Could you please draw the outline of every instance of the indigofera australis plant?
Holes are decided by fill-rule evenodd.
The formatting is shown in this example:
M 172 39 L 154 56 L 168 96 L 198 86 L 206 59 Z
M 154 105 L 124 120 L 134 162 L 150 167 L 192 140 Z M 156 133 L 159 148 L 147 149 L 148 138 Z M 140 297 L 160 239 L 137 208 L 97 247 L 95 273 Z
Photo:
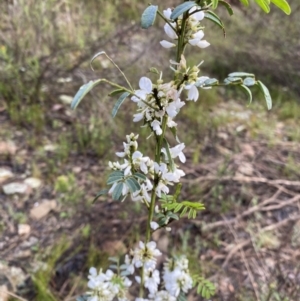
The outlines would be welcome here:
M 170 67 L 174 74 L 171 79 L 164 78 L 162 72 L 153 67 L 149 69 L 152 79 L 143 75 L 139 82 L 139 88 L 135 89 L 126 76 L 109 55 L 103 51 L 96 54 L 91 61 L 103 55 L 118 69 L 128 85 L 124 86 L 104 78 L 92 81 L 82 86 L 75 96 L 71 105 L 74 110 L 88 92 L 100 83 L 105 83 L 115 88 L 109 95 L 114 96 L 119 95 L 111 115 L 115 117 L 123 102 L 129 98 L 136 104 L 137 111 L 133 116 L 133 122 L 140 123 L 149 129 L 149 138 L 156 140 L 154 158 L 147 157 L 138 150 L 138 134 L 128 134 L 123 145 L 123 150 L 115 154 L 121 159 L 115 162 L 109 162 L 110 174 L 107 180 L 108 188 L 100 191 L 94 199 L 107 194 L 114 200 L 123 202 L 127 199 L 143 204 L 148 212 L 146 233 L 141 233 L 142 240 L 125 256 L 124 263 L 120 263 L 118 259 L 112 258 L 112 266 L 106 271 L 92 267 L 88 277 L 88 292 L 76 300 L 101 301 L 117 300 L 154 301 L 168 301 L 185 300 L 187 295 L 192 288 L 204 298 L 210 298 L 215 292 L 215 286 L 200 275 L 192 275 L 189 270 L 189 262 L 185 255 L 167 259 L 161 268 L 157 266 L 157 257 L 162 254 L 151 237 L 153 232 L 163 228 L 168 232 L 171 223 L 186 215 L 190 218 L 196 218 L 198 212 L 204 209 L 204 204 L 180 199 L 181 185 L 180 180 L 185 174 L 177 162 L 186 163 L 184 152 L 185 144 L 179 140 L 175 118 L 189 101 L 197 101 L 199 97 L 199 90 L 232 85 L 241 87 L 246 93 L 250 103 L 252 99 L 251 87 L 257 86 L 263 93 L 269 110 L 273 104 L 267 87 L 251 73 L 241 72 L 233 72 L 222 82 L 201 74 L 200 66 L 202 62 L 191 67 L 184 55 L 186 47 L 205 49 L 211 44 L 204 38 L 204 22 L 214 22 L 225 32 L 224 25 L 214 10 L 221 4 L 231 16 L 234 12 L 228 2 L 221 0 L 199 0 L 195 1 L 185 1 L 173 9 L 169 8 L 161 11 L 154 5 L 149 5 L 142 15 L 141 22 L 142 28 L 147 29 L 153 25 L 157 16 L 165 21 L 164 30 L 169 39 L 160 42 L 162 49 L 175 48 L 175 57 L 170 60 Z M 290 14 L 290 8 L 286 0 L 254 0 L 265 12 L 269 12 L 271 2 L 287 13 Z M 178 145 L 171 146 L 166 136 L 167 131 L 173 135 Z M 139 287 L 138 296 L 132 296 L 137 286 Z M 240 0 L 243 4 L 248 5 L 248 0 Z

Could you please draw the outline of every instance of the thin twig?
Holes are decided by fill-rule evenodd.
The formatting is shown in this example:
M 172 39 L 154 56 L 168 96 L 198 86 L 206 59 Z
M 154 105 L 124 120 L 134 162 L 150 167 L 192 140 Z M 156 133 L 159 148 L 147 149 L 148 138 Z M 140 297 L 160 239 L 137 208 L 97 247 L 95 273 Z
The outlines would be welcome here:
M 4 291 L 5 293 L 21 301 L 28 301 L 28 300 L 21 297 L 13 293 L 8 291 Z

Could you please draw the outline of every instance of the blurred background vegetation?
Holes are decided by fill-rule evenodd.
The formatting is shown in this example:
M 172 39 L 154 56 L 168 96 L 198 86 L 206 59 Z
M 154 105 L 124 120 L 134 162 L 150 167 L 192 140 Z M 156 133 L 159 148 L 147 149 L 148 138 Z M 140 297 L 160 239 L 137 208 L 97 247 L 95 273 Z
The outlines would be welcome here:
M 139 28 L 139 17 L 149 1 L 143 0 L 47 0 L 43 1 L 27 0 L 2 0 L 0 4 L 0 107 L 1 120 L 0 133 L 1 140 L 14 140 L 20 150 L 15 157 L 2 159 L 3 165 L 12 165 L 14 170 L 28 170 L 31 175 L 42 179 L 46 188 L 31 200 L 31 205 L 42 196 L 54 196 L 64 208 L 57 217 L 62 219 L 75 217 L 77 213 L 91 208 L 91 203 L 85 203 L 105 182 L 105 166 L 127 134 L 136 130 L 137 125 L 131 122 L 134 105 L 127 101 L 114 120 L 110 116 L 115 99 L 107 96 L 111 89 L 105 85 L 99 86 L 88 95 L 74 113 L 69 107 L 72 98 L 80 86 L 92 79 L 103 77 L 122 83 L 123 79 L 110 63 L 103 58 L 95 60 L 95 73 L 90 68 L 89 63 L 92 56 L 103 49 L 117 62 L 136 88 L 139 79 L 152 66 L 168 74 L 170 51 L 161 48 L 159 41 L 165 38 L 160 19 L 148 32 Z M 189 49 L 189 62 L 198 63 L 203 60 L 202 74 L 221 79 L 231 72 L 240 71 L 255 73 L 270 89 L 274 103 L 273 113 L 290 126 L 286 140 L 293 142 L 300 142 L 300 128 L 296 126 L 300 116 L 300 4 L 298 0 L 290 0 L 292 14 L 288 17 L 274 7 L 267 16 L 254 5 L 244 9 L 237 1 L 231 0 L 235 13 L 231 18 L 221 6 L 218 11 L 226 27 L 226 39 L 220 29 L 206 21 L 205 38 L 212 44 L 207 50 Z M 214 139 L 218 128 L 224 128 L 233 117 L 220 112 L 214 113 L 216 108 L 226 109 L 226 104 L 232 105 L 232 100 L 246 107 L 246 95 L 234 89 L 201 91 L 201 99 L 195 104 L 190 104 L 179 119 L 186 144 L 191 148 L 187 155 L 192 165 L 206 160 L 202 143 L 208 137 Z M 70 291 L 59 293 L 59 287 L 48 289 L 56 262 L 69 246 L 60 238 L 48 254 L 48 269 L 38 271 L 33 278 L 37 301 L 72 300 L 71 293 L 84 291 L 85 279 L 80 288 L 76 277 L 74 287 L 65 285 Z M 274 132 L 263 124 L 265 108 L 262 95 L 256 91 L 251 109 L 255 112 L 249 131 L 253 137 L 260 137 L 261 133 L 273 141 Z M 87 266 L 101 262 L 97 243 L 93 240 L 88 251 Z M 84 225 L 77 226 L 80 240 L 87 239 L 96 228 L 90 227 L 88 221 L 83 217 Z M 14 222 L 30 223 L 25 211 L 15 213 L 21 208 L 16 205 L 9 213 Z M 290 167 L 284 171 L 292 179 L 298 176 L 293 157 L 289 157 Z M 216 186 L 212 197 L 219 199 L 225 186 Z M 164 1 L 160 9 L 176 6 L 180 1 Z M 224 175 L 227 165 L 228 153 L 218 173 Z M 232 209 L 236 203 L 226 199 L 225 212 Z M 150 151 L 153 145 L 150 140 L 147 145 L 142 145 L 142 151 Z M 138 227 L 135 233 L 128 242 L 138 241 Z M 38 247 L 34 252 L 40 261 L 44 260 Z M 202 194 L 202 189 L 192 188 L 193 195 Z M 146 129 L 141 129 L 141 136 L 145 137 L 149 134 Z M 135 204 L 131 210 L 138 213 L 140 208 Z M 0 223 L 0 233 L 6 233 L 5 227 Z M 80 165 L 83 172 L 74 170 Z M 128 216 L 121 210 L 122 219 Z M 274 125 L 273 120 L 268 119 L 269 125 Z M 97 222 L 101 213 L 92 220 Z

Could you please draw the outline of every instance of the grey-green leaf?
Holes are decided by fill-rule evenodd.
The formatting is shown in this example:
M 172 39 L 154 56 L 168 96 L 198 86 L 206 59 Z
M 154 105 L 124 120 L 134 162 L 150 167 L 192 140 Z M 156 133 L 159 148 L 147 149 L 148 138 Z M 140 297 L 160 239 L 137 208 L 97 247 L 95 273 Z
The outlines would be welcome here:
M 116 115 L 120 107 L 125 100 L 130 94 L 129 92 L 124 92 L 119 98 L 115 104 L 112 111 L 112 117 L 114 118 Z
M 208 79 L 204 82 L 204 86 L 211 86 L 216 85 L 220 82 L 216 79 L 214 78 L 210 78 Z M 197 81 L 195 85 L 197 86 Z
M 250 73 L 242 72 L 235 72 L 231 73 L 227 76 L 232 77 L 255 77 L 255 75 Z
M 150 27 L 154 24 L 155 21 L 158 8 L 158 6 L 152 5 L 151 5 L 147 7 L 143 13 L 141 19 L 141 27 L 144 29 L 146 29 Z
M 257 81 L 257 83 L 260 89 L 263 93 L 265 98 L 268 110 L 270 110 L 272 107 L 272 99 L 268 89 L 261 81 Z
M 104 189 L 100 191 L 99 191 L 93 200 L 93 204 L 100 196 L 104 195 L 107 195 L 109 190 L 108 189 Z
M 143 174 L 141 173 L 135 173 L 133 176 L 138 179 L 145 180 L 148 178 Z
M 133 193 L 141 189 L 140 185 L 139 184 L 135 178 L 131 177 L 125 180 L 125 182 L 128 187 L 130 191 L 131 192 Z
M 247 77 L 243 80 L 243 84 L 246 86 L 252 86 L 256 84 L 256 80 L 252 77 Z
M 252 101 L 252 95 L 251 91 L 248 87 L 244 85 L 240 85 L 241 88 L 244 89 L 244 90 L 247 94 L 249 102 L 250 105 Z
M 112 196 L 113 200 L 119 200 L 122 194 L 122 191 L 124 183 L 121 182 L 117 184 L 112 193 Z
M 90 66 L 93 70 L 92 64 L 95 59 L 99 56 L 103 54 L 105 54 L 107 56 L 105 51 L 101 51 L 99 52 L 93 56 L 90 62 Z
M 102 82 L 102 79 L 97 79 L 99 80 L 91 81 L 89 83 L 82 85 L 74 97 L 71 103 L 71 108 L 74 109 L 78 106 L 80 102 L 88 92 L 92 90 L 95 86 Z
M 116 171 L 112 172 L 109 176 L 107 181 L 107 185 L 110 185 L 114 183 L 123 179 L 124 175 L 125 174 L 121 171 Z
M 197 5 L 195 2 L 196 1 L 188 1 L 181 4 L 174 9 L 170 17 L 173 20 L 175 20 L 180 16 L 189 10 L 193 7 Z

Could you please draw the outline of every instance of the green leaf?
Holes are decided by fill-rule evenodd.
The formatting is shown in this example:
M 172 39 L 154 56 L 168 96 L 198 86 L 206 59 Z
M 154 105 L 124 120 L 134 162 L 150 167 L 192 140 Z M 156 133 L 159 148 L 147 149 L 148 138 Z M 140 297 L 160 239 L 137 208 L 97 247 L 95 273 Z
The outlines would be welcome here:
M 178 204 L 176 204 L 176 208 L 174 210 L 175 214 L 176 213 L 181 210 L 181 208 L 184 206 L 180 203 Z
M 285 0 L 272 0 L 270 1 L 285 13 L 288 15 L 290 15 L 291 11 L 291 9 L 287 1 Z
M 113 184 L 113 183 L 118 181 L 122 179 L 123 179 L 124 175 L 124 172 L 120 171 L 113 171 L 109 176 L 107 181 L 107 185 L 109 185 Z
M 174 9 L 170 17 L 173 20 L 177 19 L 180 16 L 184 13 L 189 10 L 193 7 L 197 5 L 195 2 L 196 1 L 188 1 L 181 4 Z
M 184 207 L 184 208 L 181 213 L 180 216 L 181 217 L 183 217 L 187 211 L 188 209 L 188 207 Z
M 119 94 L 125 91 L 122 89 L 117 89 L 113 91 L 108 94 L 110 96 L 114 96 Z
M 240 85 L 241 88 L 244 89 L 244 90 L 247 94 L 249 103 L 250 105 L 252 101 L 252 95 L 251 91 L 248 87 L 244 85 Z
M 93 204 L 100 196 L 104 195 L 108 195 L 107 194 L 109 190 L 108 189 L 104 189 L 100 191 L 99 191 L 93 200 Z
M 175 127 L 171 127 L 173 128 L 169 128 L 174 137 L 178 143 L 181 143 L 177 135 L 177 128 Z
M 88 92 L 92 90 L 94 87 L 100 83 L 101 83 L 102 79 L 97 79 L 99 80 L 91 81 L 89 83 L 82 85 L 74 97 L 71 104 L 71 109 L 75 109 L 79 104 L 80 102 Z
M 227 2 L 223 0 L 219 0 L 219 3 L 223 5 L 225 7 L 231 17 L 233 14 L 233 10 L 230 4 Z
M 122 195 L 122 191 L 124 183 L 123 182 L 119 182 L 121 183 L 118 183 L 112 193 L 112 196 L 113 200 L 119 200 Z
M 174 165 L 174 161 L 171 155 L 169 145 L 166 139 L 167 138 L 163 138 L 164 143 L 168 159 L 168 162 L 170 166 L 171 171 L 173 172 L 175 168 Z
M 217 0 L 212 0 L 212 8 L 215 9 L 217 8 L 218 4 L 219 1 Z
M 208 79 L 204 82 L 204 86 L 213 86 L 218 84 L 220 82 L 216 79 L 214 78 L 210 78 Z M 197 81 L 196 84 L 194 85 L 197 85 Z
M 256 84 L 256 80 L 254 78 L 250 77 L 246 77 L 243 81 L 243 84 L 246 86 L 252 86 Z
M 116 115 L 120 107 L 125 100 L 130 94 L 129 92 L 124 92 L 119 98 L 115 104 L 112 111 L 112 117 L 114 118 Z
M 135 178 L 131 177 L 125 180 L 125 182 L 129 189 L 131 193 L 135 193 L 133 192 L 140 190 L 141 188 L 139 184 Z
M 158 70 L 154 67 L 151 67 L 149 70 L 150 72 L 158 75 L 160 74 Z
M 269 13 L 270 11 L 270 6 L 269 6 L 267 1 L 265 0 L 255 0 L 255 1 L 261 8 L 264 12 Z
M 255 77 L 255 75 L 250 73 L 242 72 L 235 72 L 231 73 L 227 76 L 232 77 Z
M 241 1 L 243 5 L 248 6 L 249 6 L 249 4 L 248 0 L 239 0 Z
M 209 19 L 211 21 L 220 27 L 223 31 L 225 34 L 225 29 L 223 23 L 219 17 L 213 12 L 208 10 L 205 14 L 205 18 Z
M 151 5 L 147 7 L 143 13 L 141 19 L 141 27 L 144 29 L 146 29 L 150 27 L 154 24 L 155 21 L 158 8 L 158 6 L 152 5 Z
M 141 173 L 136 173 L 132 175 L 134 176 L 134 177 L 138 179 L 145 180 L 148 178 L 143 174 Z
M 270 110 L 272 107 L 272 99 L 268 89 L 261 81 L 257 81 L 257 83 L 260 89 L 263 93 L 265 98 L 268 110 Z

